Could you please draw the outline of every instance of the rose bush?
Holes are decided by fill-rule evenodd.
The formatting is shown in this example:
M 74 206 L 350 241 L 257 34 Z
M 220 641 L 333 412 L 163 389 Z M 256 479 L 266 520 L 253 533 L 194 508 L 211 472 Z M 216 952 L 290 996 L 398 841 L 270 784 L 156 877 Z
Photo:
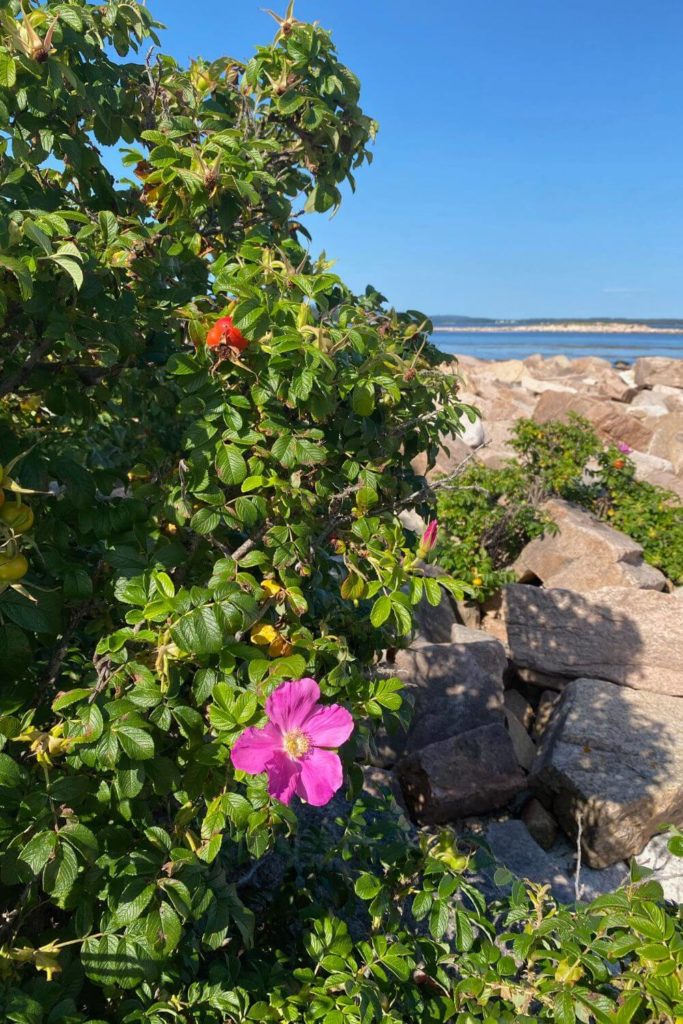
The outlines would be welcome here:
M 427 513 L 430 494 L 409 467 L 414 454 L 436 455 L 439 434 L 456 431 L 462 413 L 452 376 L 441 375 L 422 315 L 387 311 L 377 291 L 354 296 L 324 259 L 309 254 L 304 213 L 332 211 L 369 153 L 375 126 L 359 107 L 359 86 L 322 29 L 279 15 L 276 40 L 248 60 L 194 61 L 187 69 L 148 49 L 161 27 L 136 0 L 0 0 L 0 459 L 2 472 L 0 620 L 0 1013 L 13 1024 L 218 1024 L 246 1020 L 351 1022 L 460 1019 L 534 1019 L 596 1003 L 602 1015 L 613 991 L 644 990 L 654 920 L 627 944 L 628 914 L 661 913 L 657 897 L 634 888 L 618 914 L 606 909 L 579 926 L 571 963 L 555 951 L 561 931 L 575 927 L 541 892 L 514 890 L 509 937 L 493 942 L 497 925 L 465 873 L 477 854 L 447 834 L 417 839 L 383 799 L 362 794 L 362 764 L 382 716 L 403 714 L 398 682 L 374 671 L 380 652 L 403 642 L 417 600 L 440 601 L 440 585 L 419 570 L 419 538 L 404 534 L 397 513 L 409 505 Z M 642 1015 L 675 1006 L 670 958 L 660 980 L 642 996 Z M 530 925 L 546 908 L 552 918 L 548 939 Z M 603 964 L 611 956 L 621 973 L 616 982 Z M 435 526 L 423 539 L 423 555 L 435 541 Z M 291 704 L 304 687 L 305 707 Z

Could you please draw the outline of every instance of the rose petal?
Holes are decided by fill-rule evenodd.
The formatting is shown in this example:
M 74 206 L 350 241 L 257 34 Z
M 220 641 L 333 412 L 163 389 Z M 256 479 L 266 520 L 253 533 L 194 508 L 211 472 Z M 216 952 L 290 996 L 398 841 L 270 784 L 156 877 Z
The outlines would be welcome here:
M 265 771 L 268 763 L 272 758 L 275 752 L 282 749 L 282 737 L 280 732 L 274 724 L 269 723 L 263 728 L 249 727 L 238 738 L 231 751 L 231 757 L 234 767 L 250 774 L 257 774 Z
M 337 748 L 347 741 L 354 728 L 354 722 L 350 713 L 344 708 L 338 705 L 316 707 L 304 724 L 305 732 L 315 746 Z
M 267 765 L 268 781 L 268 791 L 270 795 L 285 804 L 289 804 L 296 790 L 302 767 L 301 762 L 293 759 L 283 752 L 277 751 Z
M 266 712 L 270 720 L 278 726 L 283 733 L 300 727 L 312 711 L 320 696 L 319 686 L 315 680 L 307 678 L 296 681 L 286 682 L 279 686 L 268 698 L 266 704 Z
M 335 792 L 341 787 L 343 780 L 341 761 L 336 753 L 318 748 L 314 748 L 300 763 L 301 772 L 296 789 L 297 795 L 306 800 L 311 806 L 323 806 L 331 800 Z

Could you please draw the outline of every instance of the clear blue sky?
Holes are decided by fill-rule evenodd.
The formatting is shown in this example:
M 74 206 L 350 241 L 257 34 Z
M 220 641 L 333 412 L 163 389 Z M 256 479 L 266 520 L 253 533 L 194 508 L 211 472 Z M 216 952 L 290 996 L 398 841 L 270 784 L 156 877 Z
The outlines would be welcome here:
M 359 172 L 357 189 L 333 220 L 318 215 L 310 224 L 315 246 L 337 259 L 337 271 L 356 289 L 371 281 L 396 305 L 430 312 L 501 317 L 548 316 L 683 316 L 683 0 L 299 0 L 296 15 L 331 28 L 342 59 L 362 78 L 364 109 L 381 123 L 373 164 Z M 261 9 L 273 0 L 149 0 L 150 9 L 168 26 L 163 46 L 181 60 L 198 55 L 248 57 L 255 44 L 269 41 L 276 25 Z

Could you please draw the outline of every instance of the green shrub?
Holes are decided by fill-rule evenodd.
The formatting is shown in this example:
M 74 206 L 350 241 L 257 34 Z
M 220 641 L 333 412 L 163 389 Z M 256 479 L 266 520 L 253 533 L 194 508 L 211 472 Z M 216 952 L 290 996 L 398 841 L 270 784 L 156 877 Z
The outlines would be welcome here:
M 552 422 L 543 425 L 522 418 L 515 426 L 511 444 L 518 456 L 501 469 L 490 469 L 477 463 L 468 467 L 456 481 L 439 492 L 438 516 L 441 527 L 438 562 L 475 587 L 475 597 L 484 599 L 515 578 L 509 567 L 529 541 L 554 527 L 541 505 L 554 495 L 575 503 L 632 537 L 643 546 L 645 559 L 658 568 L 675 583 L 683 582 L 683 505 L 676 496 L 660 488 L 635 479 L 635 467 L 624 446 L 602 444 L 589 422 L 574 415 L 568 423 Z
M 382 717 L 402 713 L 399 683 L 373 672 L 381 650 L 403 642 L 414 602 L 441 598 L 437 582 L 424 577 L 396 513 L 408 504 L 429 511 L 409 460 L 457 427 L 463 408 L 427 341 L 430 324 L 417 313 L 388 313 L 376 291 L 355 297 L 325 262 L 309 256 L 296 210 L 327 211 L 339 204 L 341 186 L 367 158 L 375 126 L 360 109 L 358 80 L 338 60 L 328 33 L 285 15 L 274 42 L 245 64 L 231 57 L 181 68 L 168 56 L 135 60 L 160 27 L 137 1 L 0 0 L 0 495 L 0 1019 L 16 1024 L 229 1024 L 239 1021 L 321 1021 L 325 1024 L 493 1019 L 574 1019 L 592 999 L 608 1014 L 637 994 L 636 1020 L 670 1012 L 681 928 L 655 889 L 629 891 L 613 911 L 560 911 L 540 893 L 515 886 L 511 903 L 488 910 L 466 874 L 474 855 L 446 834 L 417 841 L 382 801 L 361 796 L 360 761 Z M 342 750 L 348 792 L 326 811 L 272 799 L 266 774 L 234 769 L 236 739 L 265 724 L 268 697 L 288 679 L 316 676 L 324 699 L 353 713 L 355 733 Z M 116 181 L 101 158 L 106 147 L 123 148 L 131 180 Z M 516 937 L 493 943 L 499 925 Z

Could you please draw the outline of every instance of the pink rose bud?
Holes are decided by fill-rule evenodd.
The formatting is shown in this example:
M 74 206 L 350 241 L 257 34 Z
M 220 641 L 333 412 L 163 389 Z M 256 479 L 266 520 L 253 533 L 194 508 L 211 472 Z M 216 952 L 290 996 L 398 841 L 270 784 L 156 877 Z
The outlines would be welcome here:
M 433 550 L 436 544 L 438 529 L 438 520 L 433 520 L 427 526 L 422 536 L 418 550 L 418 556 L 423 558 Z
M 630 454 L 633 449 L 627 444 L 623 442 L 619 442 L 617 446 L 619 451 L 625 454 Z

